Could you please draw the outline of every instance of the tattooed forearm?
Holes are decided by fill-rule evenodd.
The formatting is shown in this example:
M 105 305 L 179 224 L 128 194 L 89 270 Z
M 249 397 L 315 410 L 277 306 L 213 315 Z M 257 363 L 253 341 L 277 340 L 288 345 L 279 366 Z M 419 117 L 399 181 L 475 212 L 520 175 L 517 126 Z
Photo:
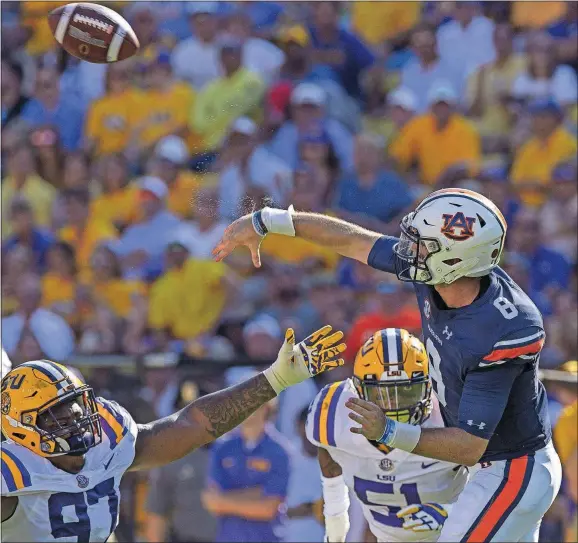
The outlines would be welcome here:
M 242 422 L 261 406 L 276 396 L 264 374 L 260 374 L 251 379 L 235 386 L 204 397 L 186 407 L 183 411 L 188 417 L 198 418 L 198 412 L 203 416 L 205 431 L 215 439 L 234 428 Z M 194 411 L 197 413 L 189 413 Z
M 336 462 L 333 459 L 328 451 L 322 448 L 318 448 L 318 457 L 319 463 L 323 476 L 329 478 L 333 478 L 338 476 L 342 474 L 342 470 L 340 465 Z
M 145 425 L 139 426 L 135 457 L 131 470 L 148 469 L 153 467 L 167 464 L 181 458 L 197 448 L 216 439 L 237 426 L 268 401 L 277 396 L 264 375 L 260 374 L 237 385 L 203 397 L 191 403 L 177 413 Z

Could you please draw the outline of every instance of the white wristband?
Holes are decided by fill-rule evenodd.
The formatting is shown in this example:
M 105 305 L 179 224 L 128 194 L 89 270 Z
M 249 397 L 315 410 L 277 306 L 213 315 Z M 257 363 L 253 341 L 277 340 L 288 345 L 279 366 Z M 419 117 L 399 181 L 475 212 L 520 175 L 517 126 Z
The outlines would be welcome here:
M 391 420 L 394 424 L 392 430 L 392 434 L 387 440 L 387 445 L 394 448 L 406 451 L 411 453 L 417 445 L 421 436 L 421 426 L 398 422 Z
M 266 227 L 268 232 L 288 236 L 295 237 L 295 230 L 292 215 L 295 211 L 292 205 L 286 210 L 277 209 L 266 207 L 261 210 L 261 218 Z
M 321 476 L 323 492 L 324 506 L 324 516 L 336 516 L 348 511 L 350 503 L 348 489 L 342 475 L 332 478 L 328 478 Z

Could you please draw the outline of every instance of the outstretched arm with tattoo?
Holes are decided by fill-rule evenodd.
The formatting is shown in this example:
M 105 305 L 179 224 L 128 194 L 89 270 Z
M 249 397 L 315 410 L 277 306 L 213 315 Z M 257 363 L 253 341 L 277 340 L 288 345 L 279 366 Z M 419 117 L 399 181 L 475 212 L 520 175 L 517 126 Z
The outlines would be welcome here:
M 197 448 L 216 439 L 236 427 L 260 407 L 286 388 L 324 371 L 344 364 L 339 355 L 345 350 L 342 331 L 332 332 L 331 326 L 326 326 L 296 345 L 293 329 L 287 330 L 284 343 L 275 362 L 262 373 L 240 384 L 198 399 L 174 414 L 145 425 L 139 425 L 135 458 L 130 470 L 147 469 L 167 464 L 181 458 Z

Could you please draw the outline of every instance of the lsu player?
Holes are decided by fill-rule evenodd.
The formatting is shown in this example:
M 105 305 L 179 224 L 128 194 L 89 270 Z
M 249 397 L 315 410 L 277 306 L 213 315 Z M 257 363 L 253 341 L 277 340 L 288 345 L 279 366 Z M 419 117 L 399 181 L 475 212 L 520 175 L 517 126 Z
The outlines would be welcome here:
M 402 219 L 400 238 L 386 236 L 322 214 L 265 208 L 240 218 L 228 227 L 214 251 L 215 260 L 220 260 L 241 244 L 249 247 L 255 265 L 260 266 L 259 245 L 267 232 L 298 237 L 333 249 L 337 252 L 413 283 L 421 315 L 424 340 L 429 359 L 432 384 L 446 428 L 425 428 L 391 419 L 375 405 L 360 398 L 350 398 L 350 417 L 361 425 L 351 430 L 388 446 L 430 458 L 473 467 L 469 480 L 447 518 L 424 506 L 414 507 L 406 518 L 407 526 L 416 530 L 439 529 L 443 523 L 441 541 L 537 541 L 541 520 L 558 493 L 561 481 L 561 465 L 552 443 L 545 390 L 538 378 L 539 359 L 545 337 L 541 314 L 529 297 L 498 265 L 504 247 L 507 226 L 500 210 L 486 197 L 473 191 L 449 188 L 431 193 L 411 212 Z
M 319 460 L 322 472 L 326 537 L 328 542 L 345 542 L 349 524 L 348 511 L 349 501 L 347 487 L 355 493 L 361 502 L 366 520 L 378 541 L 435 541 L 440 533 L 431 531 L 417 532 L 404 530 L 402 513 L 412 504 L 426 502 L 435 510 L 437 503 L 448 504 L 456 500 L 467 480 L 467 468 L 452 463 L 435 461 L 397 449 L 393 449 L 350 432 L 351 423 L 346 403 L 351 398 L 360 397 L 375 405 L 395 420 L 428 428 L 443 427 L 443 422 L 436 402 L 432 400 L 427 357 L 423 344 L 405 330 L 389 328 L 375 333 L 360 349 L 355 360 L 352 378 L 326 386 L 318 395 L 311 406 L 306 429 L 308 439 L 319 448 Z
M 3 378 L 0 391 L 2 430 L 8 439 L 1 444 L 1 509 L 3 542 L 29 541 L 105 542 L 114 530 L 118 521 L 120 480 L 127 470 L 148 469 L 170 463 L 231 430 L 284 389 L 322 371 L 342 364 L 339 354 L 345 350 L 341 332 L 333 332 L 327 325 L 296 345 L 293 330 L 287 330 L 284 343 L 275 362 L 262 373 L 235 386 L 198 399 L 172 415 L 145 425 L 137 425 L 125 409 L 116 403 L 95 397 L 93 390 L 64 366 L 45 360 L 27 362 L 16 367 Z

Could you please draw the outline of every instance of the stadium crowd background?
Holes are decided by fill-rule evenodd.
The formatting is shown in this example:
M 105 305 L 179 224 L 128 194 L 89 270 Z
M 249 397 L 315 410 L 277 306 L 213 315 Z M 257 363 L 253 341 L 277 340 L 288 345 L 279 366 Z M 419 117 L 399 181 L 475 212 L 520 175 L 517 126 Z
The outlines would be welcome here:
M 578 47 L 576 2 L 240 2 L 107 2 L 130 21 L 143 46 L 135 58 L 111 66 L 80 63 L 56 46 L 44 16 L 63 2 L 2 2 L 2 345 L 14 363 L 44 357 L 77 366 L 101 394 L 119 400 L 140 423 L 173 412 L 179 404 L 243 378 L 254 367 L 274 359 L 285 328 L 292 325 L 300 338 L 326 322 L 347 332 L 349 362 L 372 331 L 395 325 L 419 334 L 420 319 L 410 286 L 301 240 L 268 236 L 262 245 L 263 268 L 253 269 L 248 252 L 234 253 L 224 264 L 211 261 L 211 250 L 229 222 L 262 203 L 330 213 L 391 235 L 398 231 L 398 221 L 424 195 L 439 187 L 458 186 L 485 193 L 503 210 L 510 227 L 502 266 L 531 296 L 544 314 L 548 340 L 540 365 L 569 379 L 547 381 L 558 448 L 564 462 L 576 461 L 577 288 L 577 89 Z M 272 525 L 282 541 L 321 541 L 320 507 L 321 490 L 314 452 L 302 441 L 302 414 L 323 381 L 290 389 L 248 431 L 258 438 L 264 423 L 275 426 L 286 446 L 274 451 L 275 465 L 254 463 L 254 469 L 270 473 L 270 492 L 288 497 L 280 512 L 241 511 L 225 517 L 219 530 L 220 540 L 260 541 Z M 224 515 L 220 492 L 206 486 L 220 483 L 215 448 L 201 451 L 157 473 L 126 476 L 118 541 L 212 541 L 216 528 L 208 511 Z M 576 514 L 576 470 L 542 525 L 541 541 L 576 541 L 570 519 Z M 355 522 L 350 539 L 363 540 L 363 523 Z M 333 380 L 348 376 L 350 365 L 323 378 Z M 252 447 L 237 453 L 251 461 Z M 247 525 L 259 533 L 249 540 Z

